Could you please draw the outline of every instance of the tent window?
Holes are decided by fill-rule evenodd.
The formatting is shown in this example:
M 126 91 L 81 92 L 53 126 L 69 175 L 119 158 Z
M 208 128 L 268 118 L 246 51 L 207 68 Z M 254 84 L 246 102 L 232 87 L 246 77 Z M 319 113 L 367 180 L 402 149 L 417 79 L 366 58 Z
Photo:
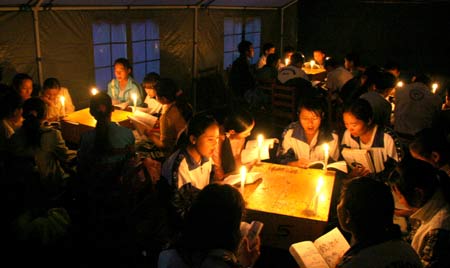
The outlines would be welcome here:
M 258 17 L 251 17 L 243 19 L 244 18 L 229 17 L 225 17 L 224 22 L 224 69 L 230 68 L 234 60 L 239 57 L 239 53 L 237 47 L 239 43 L 243 40 L 247 40 L 252 42 L 255 52 L 255 57 L 252 58 L 251 63 L 254 64 L 257 62 L 260 51 L 261 27 L 261 19 Z
M 101 89 L 106 89 L 106 86 L 113 77 L 114 73 L 114 61 L 118 58 L 128 58 L 133 64 L 133 76 L 136 81 L 142 81 L 146 73 L 151 72 L 160 72 L 160 51 L 159 26 L 150 20 L 142 22 L 134 22 L 130 24 L 120 24 L 98 23 L 93 23 L 93 40 L 94 54 L 95 76 L 97 86 Z M 131 32 L 129 36 L 127 30 Z

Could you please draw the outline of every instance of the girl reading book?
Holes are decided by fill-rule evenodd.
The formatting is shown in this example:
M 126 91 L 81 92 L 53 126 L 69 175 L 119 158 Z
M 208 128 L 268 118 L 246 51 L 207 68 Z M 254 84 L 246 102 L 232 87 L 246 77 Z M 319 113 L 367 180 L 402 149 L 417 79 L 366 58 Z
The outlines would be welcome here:
M 142 97 L 141 90 L 139 85 L 131 76 L 132 69 L 130 64 L 128 60 L 124 58 L 120 58 L 115 60 L 114 65 L 114 73 L 115 77 L 108 85 L 107 93 L 112 99 L 113 105 L 122 109 L 128 108 L 128 105 L 134 105 L 132 95 L 136 93 L 136 105 L 141 105 L 142 101 Z
M 328 143 L 329 149 L 329 161 L 333 162 L 339 159 L 338 140 L 338 136 L 330 131 L 325 117 L 326 111 L 324 104 L 327 102 L 323 99 L 317 97 L 315 98 L 309 98 L 301 101 L 298 107 L 298 121 L 292 123 L 283 131 L 281 146 L 278 151 L 277 156 L 279 163 L 306 168 L 312 161 L 325 160 L 324 145 Z

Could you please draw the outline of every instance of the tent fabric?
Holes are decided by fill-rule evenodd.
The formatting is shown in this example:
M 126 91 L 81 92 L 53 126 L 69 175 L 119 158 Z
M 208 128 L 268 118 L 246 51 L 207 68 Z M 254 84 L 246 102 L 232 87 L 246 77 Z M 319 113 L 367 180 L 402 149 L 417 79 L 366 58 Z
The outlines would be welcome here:
M 77 109 L 87 107 L 90 88 L 94 86 L 105 89 L 107 85 L 96 85 L 95 77 L 93 49 L 92 24 L 100 22 L 119 23 L 151 19 L 159 25 L 160 39 L 160 76 L 174 78 L 181 88 L 191 96 L 193 56 L 194 22 L 195 9 L 189 8 L 182 9 L 118 10 L 43 10 L 38 12 L 43 78 L 54 77 L 58 78 L 63 86 L 69 89 Z M 279 46 L 280 42 L 280 9 L 270 10 L 198 9 L 197 50 L 197 70 L 216 66 L 219 71 L 223 71 L 223 45 L 224 17 L 229 16 L 233 17 L 246 16 L 257 16 L 261 18 L 261 45 L 266 42 L 271 42 Z M 0 12 L 0 29 L 2 33 L 0 37 L 0 67 L 3 71 L 2 83 L 10 83 L 13 75 L 18 72 L 23 72 L 31 74 L 36 84 L 38 80 L 35 41 L 32 11 L 10 11 Z M 294 22 L 285 24 L 292 29 L 285 29 L 284 44 L 295 45 L 297 27 L 295 23 L 296 18 L 285 17 L 285 21 L 294 19 Z M 295 5 L 286 9 L 286 13 L 297 12 Z

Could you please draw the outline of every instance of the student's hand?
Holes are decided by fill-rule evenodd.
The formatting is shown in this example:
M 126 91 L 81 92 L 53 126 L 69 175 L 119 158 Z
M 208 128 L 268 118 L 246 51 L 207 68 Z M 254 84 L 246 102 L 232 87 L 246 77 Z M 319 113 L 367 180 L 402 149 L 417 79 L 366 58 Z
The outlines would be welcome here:
M 51 100 L 45 95 L 44 95 L 40 97 L 48 106 L 54 106 L 54 102 Z
M 363 166 L 359 165 L 357 166 L 355 166 L 348 175 L 348 178 L 353 178 L 363 176 L 369 175 L 370 174 L 370 170 L 369 170 Z
M 239 248 L 238 257 L 239 262 L 242 266 L 243 267 L 252 267 L 260 256 L 260 244 L 261 246 L 260 238 L 258 235 L 254 240 L 252 245 L 249 244 L 249 241 L 247 237 L 244 237 Z

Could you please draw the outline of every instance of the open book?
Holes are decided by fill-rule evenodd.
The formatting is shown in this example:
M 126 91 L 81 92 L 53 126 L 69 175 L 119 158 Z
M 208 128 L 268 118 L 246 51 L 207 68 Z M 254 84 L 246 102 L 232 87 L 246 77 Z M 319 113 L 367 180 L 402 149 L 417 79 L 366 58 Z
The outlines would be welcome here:
M 337 170 L 341 171 L 345 173 L 348 173 L 347 164 L 345 161 L 338 161 L 336 162 L 327 164 L 327 169 Z M 324 169 L 323 168 L 325 164 L 324 161 L 318 160 L 320 161 L 315 161 L 311 162 L 308 164 L 308 168 L 320 169 Z
M 306 241 L 295 243 L 290 246 L 289 251 L 301 268 L 330 268 L 335 267 L 343 255 L 350 247 L 347 241 L 337 227 L 317 239 L 314 242 L 310 241 Z
M 271 138 L 269 139 L 264 139 L 261 148 L 258 147 L 258 141 L 256 140 L 251 140 L 247 141 L 247 142 L 244 149 L 242 150 L 241 155 L 241 162 L 244 163 L 248 163 L 258 159 L 258 153 L 260 156 L 260 160 L 265 160 L 270 158 L 269 149 L 273 148 L 274 144 L 279 142 L 279 140 L 275 138 Z
M 140 135 L 144 135 L 144 130 L 153 128 L 158 119 L 158 118 L 154 116 L 144 112 L 139 111 L 135 111 L 132 115 L 128 115 L 128 117 L 131 121 L 136 129 Z
M 263 179 L 262 173 L 258 172 L 248 172 L 246 175 L 246 179 L 245 184 L 252 184 L 258 181 Z M 235 175 L 230 175 L 225 178 L 223 182 L 227 184 L 233 185 L 240 184 L 241 180 L 241 175 L 239 174 L 233 174 Z
M 114 106 L 121 110 L 124 110 L 129 106 L 128 102 L 121 102 L 123 103 L 119 103 L 112 105 Z
M 385 167 L 384 166 L 385 158 L 381 148 L 363 149 L 358 149 L 344 148 L 342 151 L 342 155 L 349 166 L 354 166 L 361 165 L 370 170 L 371 173 L 377 173 L 383 171 Z

